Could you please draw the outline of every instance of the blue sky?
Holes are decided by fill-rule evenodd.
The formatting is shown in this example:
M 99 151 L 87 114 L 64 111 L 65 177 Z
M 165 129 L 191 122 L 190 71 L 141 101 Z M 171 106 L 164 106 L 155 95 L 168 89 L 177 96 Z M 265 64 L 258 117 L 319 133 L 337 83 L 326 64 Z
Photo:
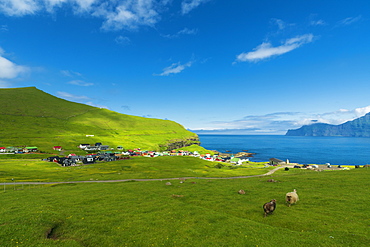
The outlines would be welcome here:
M 368 94 L 370 88 L 370 1 L 366 0 L 308 0 L 136 0 L 107 1 L 91 0 L 0 0 L 0 88 L 11 88 L 32 86 L 61 98 L 132 115 L 173 120 L 192 130 L 214 130 L 244 134 L 284 134 L 288 130 L 315 122 L 338 124 L 362 116 L 370 111 L 370 100 Z

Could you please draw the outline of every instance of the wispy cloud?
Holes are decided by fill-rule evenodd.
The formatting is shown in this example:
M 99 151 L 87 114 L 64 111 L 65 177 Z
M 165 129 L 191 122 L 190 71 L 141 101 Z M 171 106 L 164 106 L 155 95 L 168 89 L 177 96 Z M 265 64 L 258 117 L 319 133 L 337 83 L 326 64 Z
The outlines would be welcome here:
M 160 20 L 159 10 L 155 1 L 153 0 L 143 0 L 139 1 L 129 1 L 121 2 L 116 6 L 108 6 L 112 3 L 106 3 L 101 5 L 94 11 L 93 15 L 96 16 L 101 17 L 105 20 L 102 27 L 105 30 L 136 29 L 140 26 L 152 26 Z
M 11 16 L 16 16 L 33 15 L 44 12 L 49 13 L 54 13 L 57 9 L 66 8 L 72 9 L 75 14 L 81 16 L 81 14 L 88 15 L 101 18 L 103 20 L 102 29 L 107 30 L 136 29 L 141 26 L 152 26 L 160 20 L 160 13 L 164 8 L 162 7 L 171 3 L 167 0 L 142 0 L 136 1 L 132 0 L 122 1 L 81 0 L 0 0 L 0 11 L 6 15 Z
M 92 99 L 86 96 L 80 95 L 76 95 L 65 92 L 58 91 L 56 94 L 57 94 L 57 96 L 68 100 L 75 101 L 89 101 Z
M 81 73 L 69 70 L 61 70 L 60 72 L 63 76 L 70 77 L 76 77 L 74 76 L 82 77 L 82 74 Z
M 311 14 L 309 17 L 309 23 L 307 23 L 311 26 L 324 26 L 328 24 L 323 20 L 319 18 L 318 14 Z
M 8 26 L 6 25 L 0 25 L 0 31 L 3 32 L 7 32 L 8 30 Z
M 339 25 L 345 26 L 350 25 L 361 20 L 362 18 L 362 17 L 360 14 L 359 16 L 353 17 L 349 17 L 339 21 L 338 24 Z
M 95 107 L 109 109 L 107 106 L 94 103 L 92 98 L 91 100 L 91 98 L 87 96 L 81 95 L 72 94 L 67 92 L 58 91 L 56 94 L 58 98 L 59 97 L 70 101 L 77 102 Z
M 189 61 L 191 62 L 189 62 L 185 64 L 181 64 L 180 62 L 171 64 L 171 65 L 163 69 L 163 72 L 160 74 L 156 74 L 154 75 L 163 76 L 167 76 L 171 74 L 176 74 L 181 72 L 185 69 L 191 66 L 193 62 Z
M 191 29 L 185 28 L 181 30 L 174 34 L 163 35 L 163 37 L 170 38 L 177 38 L 181 36 L 182 35 L 194 35 L 199 31 L 196 29 Z
M 95 83 L 90 83 L 80 80 L 71 80 L 73 81 L 69 81 L 68 84 L 80 86 L 85 86 L 85 87 L 89 86 L 93 86 L 94 84 Z
M 209 1 L 211 0 L 184 0 L 181 5 L 181 8 L 182 14 L 186 14 L 188 13 L 199 6 L 200 5 Z
M 326 25 L 326 22 L 323 20 L 313 20 L 308 23 L 312 26 L 322 26 Z
M 273 18 L 272 17 L 271 22 L 277 25 L 279 29 L 280 30 L 281 30 L 285 29 L 286 25 L 286 24 L 283 20 L 275 18 Z
M 27 68 L 29 67 L 18 65 L 4 57 L 5 52 L 4 51 L 0 46 L 0 79 L 14 79 L 27 72 L 31 69 Z
M 40 3 L 36 0 L 10 0 L 6 1 L 6 0 L 0 2 L 0 10 L 7 15 L 12 16 L 20 16 L 24 15 L 35 14 L 40 8 Z
M 285 134 L 287 130 L 299 128 L 304 125 L 308 125 L 316 123 L 324 123 L 337 125 L 363 116 L 370 111 L 370 106 L 358 108 L 352 110 L 340 109 L 336 111 L 316 114 L 301 112 L 279 112 L 262 115 L 249 115 L 239 119 L 228 121 L 220 121 L 209 123 L 209 125 L 213 127 L 202 128 L 198 128 L 198 130 L 203 130 L 210 131 L 215 130 L 219 133 L 226 133 L 228 132 L 250 134 Z
M 121 36 L 116 37 L 115 40 L 116 43 L 123 46 L 129 45 L 131 42 L 130 38 L 123 36 L 119 35 Z
M 255 62 L 266 59 L 270 58 L 270 57 L 282 55 L 298 48 L 305 44 L 312 42 L 314 38 L 314 34 L 304 34 L 306 35 L 297 36 L 293 38 L 285 40 L 282 45 L 274 47 L 270 42 L 265 42 L 253 49 L 253 51 L 237 55 L 236 62 Z

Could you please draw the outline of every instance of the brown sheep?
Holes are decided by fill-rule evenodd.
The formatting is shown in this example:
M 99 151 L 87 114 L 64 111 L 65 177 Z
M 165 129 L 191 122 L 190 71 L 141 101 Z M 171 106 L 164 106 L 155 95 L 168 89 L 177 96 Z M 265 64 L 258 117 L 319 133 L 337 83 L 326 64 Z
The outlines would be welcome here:
M 264 204 L 263 207 L 265 214 L 264 212 L 264 217 L 268 216 L 266 215 L 269 214 L 273 213 L 276 208 L 276 201 L 277 200 L 273 199 L 269 202 Z

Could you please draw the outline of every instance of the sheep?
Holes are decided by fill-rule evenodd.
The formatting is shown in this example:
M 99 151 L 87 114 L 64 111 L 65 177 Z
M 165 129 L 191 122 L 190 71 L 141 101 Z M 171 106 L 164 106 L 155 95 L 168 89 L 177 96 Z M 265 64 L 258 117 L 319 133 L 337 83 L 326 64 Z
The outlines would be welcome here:
M 245 194 L 245 191 L 241 189 L 241 190 L 238 191 L 238 194 Z
M 288 192 L 286 195 L 286 203 L 287 203 L 289 207 L 293 204 L 297 203 L 297 202 L 299 199 L 296 189 L 294 189 L 293 192 Z
M 273 213 L 276 208 L 276 201 L 277 200 L 273 199 L 269 202 L 264 204 L 263 207 L 265 214 L 264 212 L 264 217 L 268 216 L 266 215 L 269 214 Z

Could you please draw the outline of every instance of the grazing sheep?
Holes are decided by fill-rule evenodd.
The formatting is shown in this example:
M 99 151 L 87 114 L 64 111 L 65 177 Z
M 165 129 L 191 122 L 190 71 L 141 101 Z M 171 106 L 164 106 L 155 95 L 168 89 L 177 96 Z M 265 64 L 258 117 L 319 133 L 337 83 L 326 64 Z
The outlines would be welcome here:
M 269 202 L 264 204 L 263 207 L 265 214 L 264 212 L 264 217 L 268 216 L 267 215 L 267 214 L 271 214 L 276 208 L 276 201 L 277 200 L 273 199 Z
M 238 191 L 239 194 L 245 194 L 245 191 L 241 189 L 241 190 Z
M 295 204 L 299 199 L 296 189 L 294 189 L 293 192 L 288 192 L 286 195 L 286 203 L 288 203 L 288 205 L 290 208 L 291 204 Z
M 268 179 L 267 182 L 278 182 L 276 180 L 272 179 Z

